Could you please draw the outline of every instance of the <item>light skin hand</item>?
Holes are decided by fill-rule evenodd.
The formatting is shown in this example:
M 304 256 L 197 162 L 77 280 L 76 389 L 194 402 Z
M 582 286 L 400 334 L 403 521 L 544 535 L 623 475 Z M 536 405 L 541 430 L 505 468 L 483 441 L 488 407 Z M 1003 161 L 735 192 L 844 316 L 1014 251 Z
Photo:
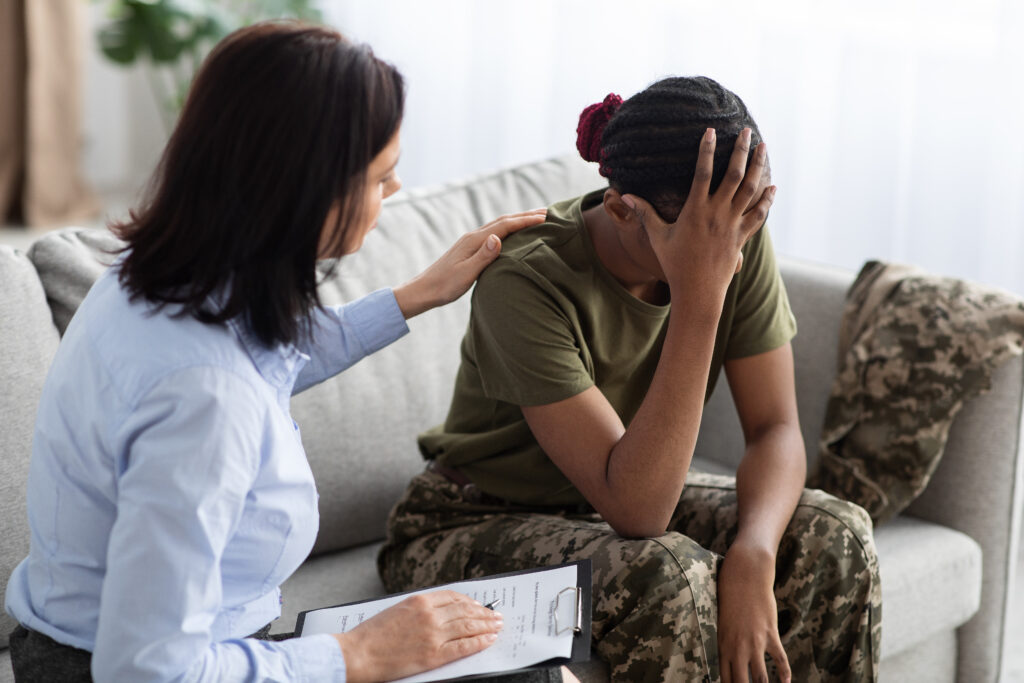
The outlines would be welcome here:
M 561 667 L 562 679 L 563 683 L 580 683 L 579 679 L 572 674 L 572 673 L 566 666 Z
M 347 633 L 334 635 L 343 653 L 349 683 L 366 683 L 393 680 L 432 669 L 483 650 L 494 643 L 503 625 L 503 619 L 499 613 L 486 608 L 464 595 L 451 591 L 437 591 L 413 596 L 369 619 Z
M 716 137 L 710 127 L 703 138 L 693 181 L 686 201 L 675 222 L 666 224 L 646 201 L 634 195 L 622 195 L 622 200 L 635 211 L 645 230 L 671 290 L 688 292 L 688 298 L 711 303 L 720 302 L 733 276 L 739 269 L 742 262 L 741 247 L 764 224 L 777 188 L 767 185 L 767 152 L 764 142 L 759 144 L 747 169 L 751 135 L 749 128 L 743 130 L 734 146 L 726 174 L 716 191 L 710 194 Z
M 495 260 L 500 253 L 502 240 L 514 232 L 542 223 L 546 217 L 546 207 L 525 212 L 505 215 L 473 231 L 463 234 L 448 251 L 416 278 L 394 289 L 394 295 L 403 314 L 407 319 L 438 306 L 449 303 L 459 298 L 469 289 L 486 266 Z

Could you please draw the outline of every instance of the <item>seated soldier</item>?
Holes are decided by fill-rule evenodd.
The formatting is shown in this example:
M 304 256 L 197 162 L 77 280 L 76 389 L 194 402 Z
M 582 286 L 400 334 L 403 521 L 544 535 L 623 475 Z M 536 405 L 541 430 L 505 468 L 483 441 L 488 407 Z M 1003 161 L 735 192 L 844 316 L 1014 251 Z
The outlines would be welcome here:
M 594 562 L 593 645 L 611 667 L 612 679 L 621 681 L 748 680 L 874 680 L 879 658 L 880 590 L 870 522 L 862 508 L 804 488 L 806 460 L 797 414 L 790 340 L 797 331 L 764 224 L 775 193 L 761 136 L 741 99 L 708 78 L 668 78 L 623 102 L 613 94 L 581 115 L 578 146 L 585 159 L 598 162 L 609 187 L 550 206 L 545 223 L 512 236 L 477 284 L 450 411 L 444 425 L 421 436 L 420 448 L 431 464 L 411 484 L 391 514 L 388 541 L 379 558 L 381 576 L 392 591 L 588 557 Z M 704 405 L 724 367 L 745 437 L 746 451 L 735 478 L 691 472 L 690 466 Z

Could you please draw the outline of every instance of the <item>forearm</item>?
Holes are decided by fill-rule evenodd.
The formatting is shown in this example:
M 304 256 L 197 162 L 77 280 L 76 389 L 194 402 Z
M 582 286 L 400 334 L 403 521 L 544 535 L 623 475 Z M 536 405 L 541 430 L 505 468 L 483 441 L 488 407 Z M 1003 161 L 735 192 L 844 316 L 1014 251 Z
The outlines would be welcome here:
M 765 429 L 749 440 L 745 455 L 737 471 L 738 525 L 739 529 L 734 544 L 761 551 L 774 559 L 781 539 L 801 495 L 806 475 L 806 459 L 802 437 L 798 425 L 794 423 L 780 423 Z
M 702 414 L 720 308 L 696 305 L 686 308 L 681 304 L 674 308 L 657 368 L 647 393 L 636 415 L 609 455 L 606 478 L 610 499 L 616 502 L 612 525 L 623 535 L 648 536 L 663 533 L 678 502 L 692 458 Z
M 293 387 L 293 394 L 298 393 L 343 371 L 366 356 L 383 348 L 407 333 L 406 317 L 400 306 L 396 291 L 381 289 L 345 305 L 319 308 L 312 313 L 312 337 L 302 349 L 309 356 L 309 360 L 302 368 Z

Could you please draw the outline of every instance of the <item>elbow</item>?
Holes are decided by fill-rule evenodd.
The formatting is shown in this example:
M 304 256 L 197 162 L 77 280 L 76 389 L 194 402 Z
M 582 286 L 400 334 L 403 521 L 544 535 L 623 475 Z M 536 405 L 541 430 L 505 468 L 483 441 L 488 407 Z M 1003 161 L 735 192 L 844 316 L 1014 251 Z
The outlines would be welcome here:
M 613 518 L 604 517 L 616 534 L 625 539 L 639 539 L 655 537 L 663 535 L 667 530 L 669 519 L 649 514 L 645 515 L 633 514 L 635 515 L 618 515 Z
M 663 535 L 667 528 L 659 528 L 653 525 L 648 526 L 640 525 L 634 526 L 612 525 L 612 529 L 621 537 L 625 539 L 632 540 L 651 538 Z
M 680 496 L 680 490 L 674 490 L 663 495 L 648 491 L 646 495 L 637 495 L 637 491 L 631 490 L 627 492 L 619 491 L 617 495 L 609 495 L 603 498 L 603 504 L 594 506 L 616 534 L 625 539 L 637 539 L 657 537 L 666 533 Z

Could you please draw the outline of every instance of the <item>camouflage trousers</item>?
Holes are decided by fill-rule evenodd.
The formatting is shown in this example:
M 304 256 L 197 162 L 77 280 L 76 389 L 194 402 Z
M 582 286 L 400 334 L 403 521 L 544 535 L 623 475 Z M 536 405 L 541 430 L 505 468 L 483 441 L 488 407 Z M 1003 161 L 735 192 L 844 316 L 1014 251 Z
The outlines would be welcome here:
M 379 571 L 388 591 L 403 591 L 480 576 L 590 558 L 593 568 L 593 648 L 610 665 L 612 681 L 720 681 L 717 650 L 717 570 L 737 530 L 735 479 L 691 472 L 667 534 L 647 539 L 620 538 L 596 513 L 538 510 L 480 503 L 480 496 L 428 470 L 414 478 L 389 517 L 388 539 L 378 558 Z M 862 509 L 818 490 L 805 490 L 778 549 L 775 587 L 780 635 L 796 682 L 877 680 L 881 628 L 881 593 L 870 519 Z

